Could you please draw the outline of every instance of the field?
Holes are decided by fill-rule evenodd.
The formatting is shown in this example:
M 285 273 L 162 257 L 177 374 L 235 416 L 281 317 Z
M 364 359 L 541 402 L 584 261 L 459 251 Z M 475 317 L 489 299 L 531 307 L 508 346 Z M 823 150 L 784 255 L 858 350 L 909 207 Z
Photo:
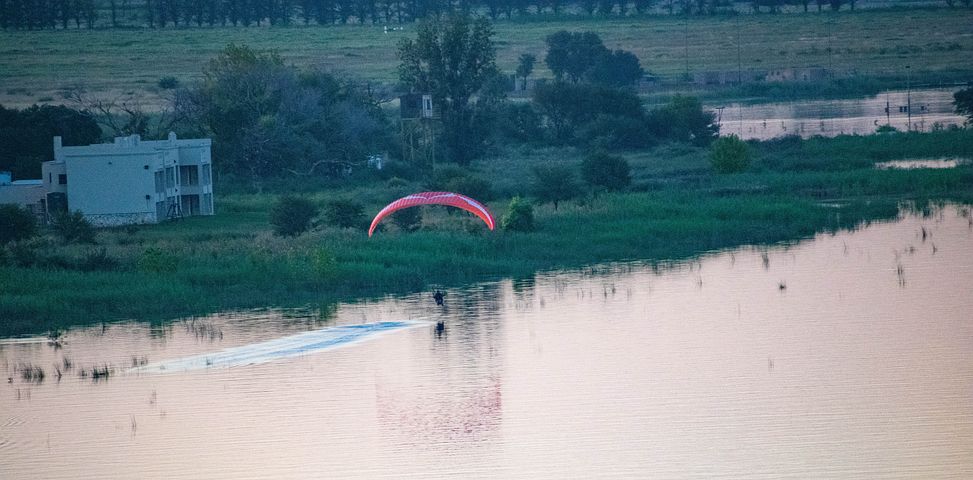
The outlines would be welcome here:
M 875 170 L 874 162 L 906 157 L 935 156 L 973 157 L 973 130 L 803 140 L 793 138 L 753 145 L 755 160 L 748 172 L 734 175 L 715 175 L 707 163 L 705 149 L 682 145 L 666 145 L 626 156 L 632 167 L 633 184 L 628 192 L 582 196 L 555 209 L 549 204 L 536 206 L 536 231 L 528 233 L 489 231 L 471 217 L 439 208 L 424 208 L 422 230 L 407 234 L 391 226 L 369 239 L 364 231 L 369 219 L 384 203 L 424 185 L 376 178 L 353 187 L 323 189 L 320 185 L 294 185 L 320 204 L 336 197 L 351 197 L 365 204 L 365 216 L 359 229 L 340 229 L 324 225 L 296 238 L 274 237 L 267 219 L 277 194 L 236 192 L 219 196 L 216 217 L 198 217 L 152 226 L 101 231 L 96 245 L 63 245 L 51 236 L 36 239 L 0 259 L 0 315 L 0 336 L 41 332 L 72 325 L 132 318 L 145 320 L 164 319 L 228 309 L 276 306 L 321 306 L 336 301 L 453 286 L 503 276 L 528 276 L 539 270 L 582 267 L 616 261 L 670 262 L 718 249 L 793 241 L 822 232 L 895 217 L 904 201 L 921 208 L 931 200 L 973 203 L 973 165 L 937 170 Z M 573 148 L 520 148 L 507 150 L 474 166 L 482 177 L 493 179 L 494 198 L 488 205 L 499 218 L 505 211 L 511 195 L 529 193 L 532 165 L 558 163 L 575 168 L 582 158 Z M 12 266 L 26 258 L 33 262 L 30 268 Z
M 834 69 L 836 77 L 884 79 L 885 84 L 934 84 L 973 79 L 973 9 L 885 9 L 799 14 L 764 14 L 684 18 L 664 16 L 597 18 L 534 16 L 495 23 L 499 67 L 512 73 L 520 53 L 533 53 L 541 60 L 545 51 L 544 37 L 560 29 L 596 31 L 609 47 L 633 51 L 640 59 L 644 69 L 667 80 L 678 80 L 687 73 L 714 70 L 771 70 L 781 68 L 817 66 Z M 337 71 L 365 81 L 388 83 L 396 81 L 396 42 L 414 36 L 414 25 L 406 25 L 403 30 L 383 33 L 383 26 L 368 25 L 225 28 L 67 30 L 63 31 L 0 32 L 0 105 L 20 107 L 36 102 L 59 103 L 62 90 L 81 85 L 98 96 L 134 98 L 147 107 L 160 105 L 159 78 L 172 75 L 186 84 L 199 77 L 203 65 L 228 43 L 245 43 L 260 49 L 277 49 L 291 63 Z M 535 76 L 549 76 L 542 62 L 538 61 Z

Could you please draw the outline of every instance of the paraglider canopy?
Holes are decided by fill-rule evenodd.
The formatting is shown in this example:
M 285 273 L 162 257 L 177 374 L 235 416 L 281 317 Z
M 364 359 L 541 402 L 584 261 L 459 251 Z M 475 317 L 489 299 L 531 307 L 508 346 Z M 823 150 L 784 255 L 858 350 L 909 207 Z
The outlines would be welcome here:
M 368 232 L 369 238 L 383 218 L 398 210 L 421 205 L 433 204 L 457 207 L 472 213 L 482 220 L 491 231 L 495 228 L 495 221 L 492 215 L 483 204 L 471 198 L 460 194 L 449 192 L 421 192 L 405 196 L 392 202 L 383 208 L 374 218 Z

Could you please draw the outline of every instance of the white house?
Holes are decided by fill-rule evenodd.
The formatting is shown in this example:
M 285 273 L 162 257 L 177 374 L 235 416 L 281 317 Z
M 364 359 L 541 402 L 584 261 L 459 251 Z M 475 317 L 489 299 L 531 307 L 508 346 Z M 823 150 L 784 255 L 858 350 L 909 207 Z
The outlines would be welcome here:
M 214 214 L 210 139 L 179 139 L 171 132 L 166 140 L 142 141 L 138 135 L 115 138 L 114 143 L 69 147 L 62 146 L 61 137 L 54 137 L 54 160 L 42 163 L 42 179 L 13 182 L 8 173 L 0 178 L 0 203 L 18 203 L 40 214 L 61 211 L 80 211 L 93 225 L 106 226 L 158 222 L 182 216 L 209 215 Z

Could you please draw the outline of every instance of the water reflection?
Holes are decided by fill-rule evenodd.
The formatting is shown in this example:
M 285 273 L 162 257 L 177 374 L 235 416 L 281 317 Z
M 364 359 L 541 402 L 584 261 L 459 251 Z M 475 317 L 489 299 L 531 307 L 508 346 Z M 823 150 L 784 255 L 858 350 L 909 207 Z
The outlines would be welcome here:
M 448 290 L 442 307 L 427 293 L 371 301 L 290 311 L 234 312 L 161 325 L 115 324 L 67 331 L 59 350 L 41 341 L 0 341 L 0 369 L 8 381 L 0 386 L 0 478 L 400 478 L 410 476 L 426 478 L 973 478 L 973 323 L 968 312 L 973 311 L 973 218 L 968 207 L 930 206 L 905 212 L 898 221 L 872 224 L 854 232 L 826 233 L 793 245 L 744 247 L 680 262 L 618 263 L 524 277 Z M 130 367 L 249 346 L 310 331 L 406 319 L 424 323 L 347 347 L 255 365 L 160 375 L 125 373 Z M 97 384 L 77 372 L 106 364 L 115 372 Z M 49 372 L 41 383 L 23 378 L 24 364 Z M 58 383 L 50 373 L 57 364 L 64 375 Z
M 890 91 L 871 97 L 852 99 L 824 100 L 809 100 L 753 104 L 735 103 L 724 105 L 714 105 L 709 108 L 723 108 L 720 115 L 721 135 L 736 135 L 741 138 L 765 140 L 788 135 L 798 135 L 804 138 L 815 136 L 833 137 L 839 135 L 866 135 L 875 133 L 877 128 L 888 125 L 902 131 L 929 131 L 963 125 L 965 118 L 954 112 L 953 95 L 959 88 L 938 88 L 930 89 Z

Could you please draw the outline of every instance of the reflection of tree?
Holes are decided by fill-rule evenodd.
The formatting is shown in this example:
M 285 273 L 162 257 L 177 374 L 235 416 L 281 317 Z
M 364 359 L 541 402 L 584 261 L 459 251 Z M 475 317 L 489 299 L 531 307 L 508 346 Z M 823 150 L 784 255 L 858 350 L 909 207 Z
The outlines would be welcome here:
M 415 349 L 416 355 L 399 365 L 389 366 L 388 375 L 381 375 L 376 380 L 376 406 L 379 425 L 413 441 L 480 441 L 497 431 L 502 419 L 502 319 L 500 313 L 504 307 L 503 295 L 507 284 L 503 282 L 480 285 L 461 290 L 450 290 L 447 297 L 448 308 L 441 310 L 436 320 L 444 320 L 449 335 L 417 337 L 432 343 L 429 349 Z

